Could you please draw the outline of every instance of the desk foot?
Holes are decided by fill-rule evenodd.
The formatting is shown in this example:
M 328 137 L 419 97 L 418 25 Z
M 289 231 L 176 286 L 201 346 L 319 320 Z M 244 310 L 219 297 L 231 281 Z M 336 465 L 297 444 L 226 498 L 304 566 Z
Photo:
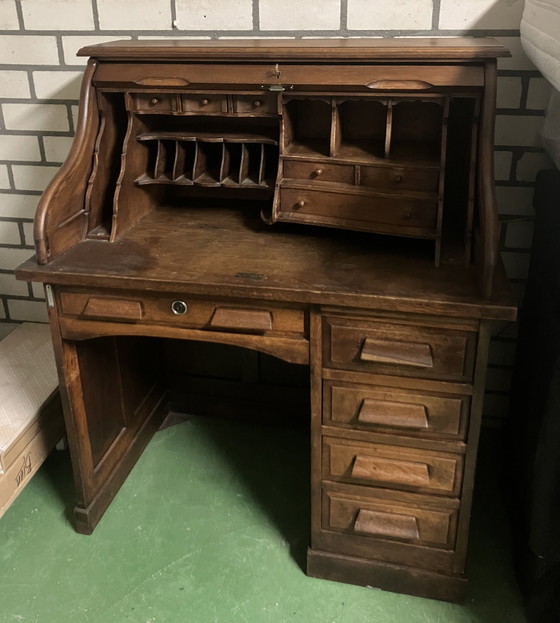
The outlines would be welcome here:
M 75 532 L 87 535 L 91 534 L 114 498 L 150 440 L 161 424 L 168 412 L 167 397 L 164 393 L 151 412 L 138 429 L 133 439 L 110 474 L 89 505 L 84 508 L 77 505 L 73 510 Z
M 309 548 L 307 559 L 307 574 L 312 577 L 353 584 L 361 586 L 379 588 L 385 590 L 457 603 L 461 603 L 465 597 L 467 582 L 465 578 L 461 576 L 456 577 L 400 565 L 324 552 Z

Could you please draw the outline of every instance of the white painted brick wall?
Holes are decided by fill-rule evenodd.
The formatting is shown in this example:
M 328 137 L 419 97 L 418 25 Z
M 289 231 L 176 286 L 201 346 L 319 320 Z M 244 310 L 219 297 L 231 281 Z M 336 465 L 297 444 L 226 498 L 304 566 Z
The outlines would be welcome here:
M 543 78 L 530 78 L 527 100 L 527 109 L 546 110 L 551 94 L 552 88 L 549 82 Z
M 100 28 L 107 30 L 165 30 L 171 28 L 171 7 L 169 2 L 159 2 L 152 0 L 97 0 Z
M 513 221 L 508 224 L 505 241 L 506 248 L 516 248 L 529 250 L 531 247 L 534 228 L 532 222 L 520 221 Z
M 41 99 L 68 99 L 79 100 L 81 82 L 83 73 L 78 71 L 36 71 L 32 73 L 36 96 Z
M 15 0 L 0 0 L 0 31 L 9 30 L 16 30 L 19 28 L 17 11 Z
M 496 191 L 498 213 L 501 215 L 518 215 L 531 216 L 535 213 L 532 206 L 533 192 L 532 188 L 509 186 L 497 186 Z
M 55 166 L 16 165 L 12 166 L 15 188 L 18 190 L 43 191 L 49 182 L 57 171 L 59 167 Z
M 17 319 L 24 322 L 48 322 L 48 318 L 46 306 L 43 302 L 30 301 L 18 299 L 8 300 L 8 307 L 10 318 Z
M 17 281 L 12 273 L 0 273 L 0 290 L 4 294 L 12 296 L 28 296 L 28 288 L 26 282 Z
M 439 27 L 443 29 L 508 29 L 515 30 L 519 29 L 523 8 L 523 0 L 441 0 Z
M 0 245 L 20 245 L 21 240 L 18 223 L 11 221 L 0 221 Z
M 24 25 L 27 30 L 59 30 L 63 31 L 70 30 L 94 30 L 93 10 L 90 0 L 50 0 L 20 0 L 21 2 Z
M 34 104 L 8 103 L 2 105 L 3 112 L 6 128 L 10 130 L 24 130 L 55 131 L 64 132 L 69 130 L 68 115 L 67 109 L 64 105 L 54 104 Z
M 176 4 L 177 26 L 179 30 L 222 30 L 226 31 L 235 30 L 250 30 L 253 26 L 253 8 L 252 0 L 177 0 Z
M 389 1 L 383 0 L 348 0 L 348 28 L 358 30 L 393 30 L 414 29 L 431 29 L 433 6 L 431 0 L 393 0 Z
M 495 173 L 495 178 L 497 181 L 510 180 L 510 175 L 513 156 L 511 152 L 503 151 L 496 151 L 494 155 Z
M 495 143 L 499 145 L 537 147 L 541 147 L 540 133 L 542 128 L 543 118 L 539 116 L 519 115 L 497 115 L 496 120 Z
M 284 0 L 280 3 L 275 0 L 260 0 L 260 27 L 264 30 L 336 30 L 340 28 L 341 16 L 340 0 L 324 0 L 318 3 L 312 2 L 304 3 L 299 0 Z
M 499 77 L 497 85 L 497 100 L 496 104 L 498 108 L 508 108 L 517 109 L 521 106 L 522 86 L 522 81 L 520 77 Z
M 29 80 L 27 72 L 14 70 L 6 70 L 4 71 L 0 71 L 0 98 L 29 98 L 31 94 L 29 86 Z
M 516 180 L 526 182 L 531 182 L 535 181 L 537 172 L 543 169 L 553 168 L 554 166 L 549 156 L 545 153 L 525 152 L 518 161 L 516 167 Z
M 0 136 L 0 160 L 31 161 L 41 161 L 41 156 L 38 139 L 36 136 L 22 135 L 11 135 L 5 134 Z
M 45 136 L 43 139 L 45 155 L 47 162 L 58 163 L 63 163 L 69 151 L 73 141 L 73 139 L 68 137 L 59 137 Z
M 4 190 L 10 188 L 10 184 L 7 165 L 0 165 L 0 189 Z
M 28 219 L 33 218 L 37 207 L 39 196 L 36 195 L 0 193 L 0 217 L 5 218 L 15 218 Z
M 59 61 L 57 44 L 55 36 L 40 36 L 30 35 L 26 36 L 11 34 L 6 35 L 0 35 L 0 58 L 2 62 L 11 64 L 30 65 L 58 65 Z

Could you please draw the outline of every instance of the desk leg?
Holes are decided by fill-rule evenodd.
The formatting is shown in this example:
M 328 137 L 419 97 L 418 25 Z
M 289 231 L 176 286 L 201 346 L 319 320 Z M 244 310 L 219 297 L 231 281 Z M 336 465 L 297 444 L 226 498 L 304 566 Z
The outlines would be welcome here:
M 123 337 L 105 337 L 81 341 L 69 341 L 62 338 L 55 318 L 51 318 L 51 323 L 68 439 L 73 468 L 76 493 L 75 528 L 80 533 L 91 534 L 166 413 L 166 394 L 158 375 L 160 358 L 158 341 L 147 338 Z

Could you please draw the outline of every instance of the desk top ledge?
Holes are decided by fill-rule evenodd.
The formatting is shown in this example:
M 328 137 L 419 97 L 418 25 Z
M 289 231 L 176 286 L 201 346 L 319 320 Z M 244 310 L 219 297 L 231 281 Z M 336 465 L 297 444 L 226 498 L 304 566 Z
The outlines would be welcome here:
M 137 41 L 123 40 L 87 46 L 79 50 L 78 56 L 87 56 L 109 61 L 114 60 L 135 61 L 149 59 L 176 61 L 199 60 L 229 62 L 253 60 L 258 61 L 305 60 L 360 61 L 405 61 L 418 62 L 450 60 L 461 61 L 483 60 L 510 56 L 509 51 L 493 38 L 454 37 L 450 38 L 426 38 L 370 39 L 366 38 L 340 39 L 249 39 L 227 40 L 159 40 Z
M 479 297 L 473 269 L 447 266 L 434 268 L 432 255 L 409 254 L 412 247 L 423 242 L 321 228 L 268 226 L 255 213 L 222 209 L 179 209 L 166 207 L 152 212 L 115 243 L 92 240 L 82 241 L 45 266 L 39 266 L 34 257 L 18 269 L 17 278 L 73 287 L 130 289 L 169 292 L 187 292 L 193 295 L 220 296 L 371 309 L 394 309 L 396 300 L 401 311 L 416 313 L 431 313 L 472 318 L 515 319 L 515 305 L 501 266 L 491 300 Z

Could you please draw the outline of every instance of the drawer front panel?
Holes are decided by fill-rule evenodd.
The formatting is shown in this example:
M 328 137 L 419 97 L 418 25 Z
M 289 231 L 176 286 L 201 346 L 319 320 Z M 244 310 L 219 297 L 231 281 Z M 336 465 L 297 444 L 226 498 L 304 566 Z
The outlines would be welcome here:
M 476 340 L 476 331 L 434 328 L 420 325 L 409 325 L 390 322 L 328 317 L 324 319 L 323 349 L 324 365 L 330 367 L 397 375 L 465 381 L 471 380 L 473 375 Z
M 253 116 L 278 114 L 278 97 L 274 94 L 262 93 L 251 95 L 232 95 L 233 112 L 239 114 Z
M 463 456 L 459 455 L 378 444 L 361 443 L 337 438 L 325 437 L 323 444 L 323 474 L 325 478 L 355 484 L 364 484 L 448 495 L 459 495 L 462 480 Z
M 346 65 L 343 72 L 337 65 L 289 64 L 271 62 L 248 64 L 230 64 L 186 63 L 165 64 L 101 63 L 95 72 L 94 83 L 98 85 L 109 85 L 117 83 L 121 86 L 128 84 L 150 87 L 182 87 L 217 84 L 226 85 L 265 85 L 323 86 L 331 88 L 339 86 L 352 86 L 368 92 L 407 91 L 428 91 L 435 87 L 455 87 L 459 86 L 482 87 L 484 83 L 484 66 L 452 65 L 393 65 L 389 68 L 385 65 Z
M 134 111 L 145 113 L 157 113 L 166 114 L 174 112 L 178 109 L 177 100 L 178 96 L 173 94 L 159 93 L 141 93 L 132 95 L 132 103 Z
M 420 545 L 433 546 L 451 549 L 455 546 L 457 527 L 457 508 L 441 508 L 419 503 L 413 505 L 403 502 L 367 496 L 346 495 L 337 492 L 325 491 L 324 496 L 323 529 L 371 538 L 412 543 Z
M 470 403 L 469 396 L 437 394 L 417 391 L 328 381 L 324 381 L 323 392 L 323 424 L 355 429 L 396 433 L 400 432 L 421 437 L 441 437 L 465 439 Z
M 360 183 L 365 186 L 389 188 L 396 191 L 401 190 L 416 190 L 437 192 L 439 185 L 439 168 L 380 167 L 360 166 Z
M 311 180 L 354 184 L 355 178 L 355 167 L 351 165 L 334 164 L 319 162 L 315 162 L 284 160 L 283 169 L 284 178 Z
M 297 222 L 308 222 L 383 233 L 397 233 L 432 237 L 436 224 L 437 202 L 436 198 L 413 198 L 394 195 L 373 195 L 353 194 L 348 190 L 344 192 L 333 192 L 326 190 L 314 190 L 283 187 L 281 191 L 279 219 Z
M 187 113 L 198 114 L 227 113 L 228 109 L 227 104 L 227 96 L 223 95 L 198 93 L 181 94 L 181 103 L 182 111 Z
M 116 296 L 94 295 L 72 292 L 62 292 L 60 296 L 62 314 L 88 320 L 106 320 L 120 322 L 138 322 L 173 326 L 214 330 L 264 334 L 295 334 L 302 337 L 305 332 L 305 314 L 303 310 L 257 305 L 249 307 L 229 301 L 224 303 L 203 300 L 182 295 L 144 296 L 137 298 L 120 298 Z

